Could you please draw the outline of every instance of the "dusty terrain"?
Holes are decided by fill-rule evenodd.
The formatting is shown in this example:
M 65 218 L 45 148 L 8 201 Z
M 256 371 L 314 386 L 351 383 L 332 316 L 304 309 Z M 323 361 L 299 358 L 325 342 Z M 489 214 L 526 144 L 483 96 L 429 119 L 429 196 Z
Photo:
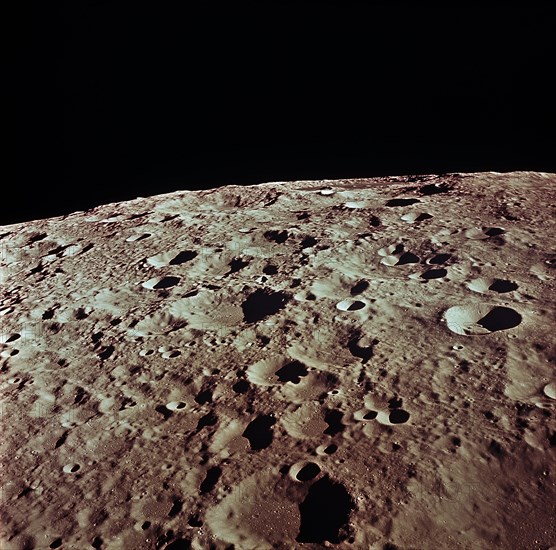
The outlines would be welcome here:
M 547 549 L 556 545 L 556 391 L 554 206 L 556 202 L 556 174 L 524 172 L 284 182 L 162 195 L 109 205 L 61 217 L 0 227 L 1 475 L 0 548 L 182 549 L 352 548 L 357 549 Z

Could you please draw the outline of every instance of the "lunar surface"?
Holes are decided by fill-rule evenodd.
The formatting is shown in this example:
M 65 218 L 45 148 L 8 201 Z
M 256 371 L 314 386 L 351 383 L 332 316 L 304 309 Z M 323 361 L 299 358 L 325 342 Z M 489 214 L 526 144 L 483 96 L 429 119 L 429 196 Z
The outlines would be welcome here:
M 70 215 L 0 227 L 1 293 L 1 500 L 0 533 L 1 549 L 319 549 L 547 549 L 556 547 L 556 346 L 554 337 L 556 265 L 554 216 L 556 173 L 485 173 L 284 182 L 173 193 L 102 206 Z

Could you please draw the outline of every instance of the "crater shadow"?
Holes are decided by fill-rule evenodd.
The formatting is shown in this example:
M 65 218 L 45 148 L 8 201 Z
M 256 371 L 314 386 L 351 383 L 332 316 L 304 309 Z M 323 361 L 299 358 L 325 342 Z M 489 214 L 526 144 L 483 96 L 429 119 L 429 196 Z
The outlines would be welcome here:
M 338 544 L 347 538 L 347 526 L 350 514 L 354 507 L 353 501 L 343 485 L 332 481 L 326 475 L 311 486 L 306 498 L 299 506 L 301 518 L 300 532 L 295 540 L 299 543 L 314 543 L 321 544 L 327 541 L 333 544 Z
M 492 332 L 513 328 L 517 326 L 521 323 L 522 319 L 521 315 L 513 309 L 499 306 L 493 308 L 489 313 L 480 319 L 477 323 Z

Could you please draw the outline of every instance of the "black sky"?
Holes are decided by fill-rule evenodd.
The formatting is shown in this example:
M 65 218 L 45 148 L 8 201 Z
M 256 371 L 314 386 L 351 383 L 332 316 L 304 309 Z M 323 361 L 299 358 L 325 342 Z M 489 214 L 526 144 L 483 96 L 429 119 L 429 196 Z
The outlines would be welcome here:
M 193 9 L 184 2 L 109 2 L 74 0 L 57 9 L 48 3 L 27 12 L 18 45 L 17 113 L 17 179 L 9 188 L 0 223 L 8 223 L 62 214 L 104 203 L 177 190 L 286 180 L 490 170 L 527 170 L 556 171 L 554 128 L 556 122 L 551 67 L 555 51 L 549 8 L 432 8 L 395 6 L 377 8 L 355 3 L 250 2 L 233 5 L 207 2 Z

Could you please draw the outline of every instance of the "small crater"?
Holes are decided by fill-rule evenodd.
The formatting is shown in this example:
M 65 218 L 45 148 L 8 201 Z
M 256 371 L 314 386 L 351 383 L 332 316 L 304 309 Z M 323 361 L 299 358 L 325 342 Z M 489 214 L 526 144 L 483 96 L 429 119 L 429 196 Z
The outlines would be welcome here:
M 419 193 L 424 196 L 428 196 L 436 194 L 445 193 L 450 191 L 450 187 L 445 183 L 441 183 L 437 184 L 431 184 L 425 185 L 419 188 Z
M 439 268 L 441 269 L 435 269 L 429 270 L 421 274 L 421 278 L 428 280 L 437 279 L 445 277 L 447 274 L 447 270 L 443 268 Z
M 204 404 L 211 403 L 212 401 L 212 391 L 211 389 L 207 389 L 207 390 L 199 392 L 195 398 L 195 402 L 202 405 Z
M 210 412 L 204 416 L 199 420 L 196 429 L 197 433 L 198 432 L 205 427 L 212 426 L 216 424 L 218 419 L 217 418 L 217 417 L 214 413 Z
M 32 490 L 30 487 L 26 487 L 17 495 L 17 499 L 23 498 L 24 497 L 33 491 Z
M 88 317 L 88 313 L 82 308 L 78 308 L 75 313 L 74 315 L 76 320 L 82 320 Z
M 106 360 L 110 358 L 114 352 L 115 351 L 115 347 L 110 345 L 109 346 L 105 346 L 101 348 L 100 352 L 96 355 L 102 360 Z
M 150 279 L 142 284 L 141 286 L 148 289 L 155 290 L 170 288 L 178 284 L 180 280 L 180 277 L 169 276 L 164 277 L 158 277 Z
M 420 221 L 424 221 L 428 219 L 431 219 L 433 216 L 427 213 L 421 213 L 416 217 L 415 221 L 420 222 Z
M 62 541 L 63 542 L 61 538 L 56 538 L 49 546 L 49 548 L 53 549 L 58 548 L 62 545 Z
M 203 523 L 196 515 L 192 515 L 189 519 L 188 521 L 188 525 L 192 527 L 200 527 L 204 524 Z
M 301 245 L 301 249 L 309 248 L 314 246 L 318 243 L 317 239 L 311 236 L 307 236 L 302 240 Z
M 273 435 L 272 426 L 277 422 L 271 415 L 262 415 L 251 421 L 245 430 L 242 435 L 248 439 L 252 450 L 257 451 L 267 448 L 272 443 Z
M 189 250 L 183 251 L 178 253 L 171 261 L 170 259 L 169 265 L 179 265 L 184 263 L 190 261 L 196 257 L 197 257 L 197 252 Z
M 171 405 L 169 404 L 165 406 L 159 405 L 155 407 L 155 411 L 161 414 L 164 418 L 164 420 L 168 420 L 172 415 L 172 410 L 168 405 Z
M 151 236 L 151 234 L 147 233 L 143 233 L 141 234 L 136 234 L 132 235 L 126 239 L 126 242 L 137 242 L 141 240 L 145 239 Z
M 419 257 L 414 254 L 410 252 L 404 252 L 400 257 L 396 264 L 394 265 L 403 265 L 410 264 L 419 263 L 420 259 Z
M 249 265 L 249 262 L 244 260 L 240 258 L 233 258 L 231 262 L 229 263 L 230 271 L 225 275 L 228 275 L 239 271 L 245 267 Z
M 273 275 L 278 273 L 278 269 L 276 266 L 272 265 L 268 265 L 263 268 L 263 273 L 265 273 L 267 275 Z
M 431 258 L 427 260 L 428 265 L 429 264 L 433 264 L 438 265 L 446 263 L 451 257 L 451 254 L 443 253 L 440 254 L 437 254 Z
M 35 267 L 30 270 L 30 274 L 34 274 L 43 272 L 44 268 L 45 269 L 41 262 L 39 262 L 39 264 Z M 45 278 L 43 277 L 44 278 L 40 280 L 42 280 Z
M 505 452 L 500 443 L 492 439 L 489 445 L 489 452 L 494 456 L 498 458 L 502 458 L 504 456 Z
M 219 479 L 221 475 L 222 471 L 219 467 L 213 467 L 208 470 L 204 479 L 200 486 L 200 490 L 201 494 L 205 494 L 211 491 L 215 486 Z
M 283 243 L 288 239 L 289 235 L 286 230 L 280 231 L 275 230 L 266 231 L 263 235 L 268 241 L 275 242 L 279 244 Z
M 52 319 L 56 310 L 55 308 L 53 308 L 46 310 L 42 315 L 42 319 L 45 320 L 47 320 Z
M 347 299 L 336 304 L 336 308 L 342 311 L 356 311 L 365 308 L 367 304 L 364 301 Z
M 341 421 L 343 416 L 342 412 L 336 409 L 326 411 L 324 420 L 328 424 L 328 428 L 322 433 L 333 436 L 343 431 L 345 426 Z
M 260 343 L 260 346 L 263 347 L 270 343 L 270 339 L 268 336 L 264 335 L 257 335 L 257 339 Z
M 159 289 L 163 289 L 170 288 L 178 284 L 180 280 L 180 278 L 179 277 L 171 276 L 167 276 L 162 278 L 155 284 L 154 284 L 152 288 L 156 290 Z
M 556 399 L 556 382 L 550 382 L 544 386 L 543 391 L 544 395 L 550 398 L 551 399 Z
M 183 501 L 178 497 L 174 497 L 172 507 L 168 514 L 169 517 L 174 517 L 178 515 L 182 510 L 183 506 Z M 150 522 L 145 522 L 149 523 L 150 526 Z
M 395 424 L 400 424 L 405 423 L 410 419 L 410 414 L 406 411 L 402 409 L 393 409 L 389 415 L 389 419 L 390 423 Z
M 368 281 L 364 280 L 361 280 L 353 286 L 350 291 L 351 296 L 360 294 L 363 292 L 370 286 Z
M 299 470 L 295 476 L 297 480 L 304 482 L 309 481 L 315 478 L 319 474 L 321 470 L 319 466 L 315 463 L 309 462 Z
M 80 465 L 76 463 L 71 463 L 73 464 L 67 464 L 63 467 L 63 471 L 66 473 L 75 473 L 80 470 Z
M 397 409 L 401 408 L 403 404 L 403 400 L 400 398 L 393 397 L 395 398 L 391 398 L 388 402 L 388 408 L 392 410 L 393 409 Z
M 170 411 L 180 411 L 186 408 L 187 404 L 182 401 L 169 401 L 171 402 L 166 404 L 166 408 Z
M 89 399 L 89 394 L 81 387 L 77 387 L 75 396 L 74 400 L 74 404 L 79 405 L 86 403 Z
M 41 240 L 45 239 L 48 235 L 45 233 L 37 233 L 28 240 L 26 246 L 30 245 Z
M 490 237 L 495 236 L 501 235 L 501 234 L 505 233 L 505 230 L 495 227 L 491 227 L 489 228 L 483 228 L 483 230 L 484 234 Z
M 401 207 L 410 205 L 415 204 L 420 202 L 420 200 L 412 198 L 399 198 L 397 199 L 392 199 L 386 202 L 386 206 L 391 207 Z
M 420 222 L 432 218 L 432 215 L 422 212 L 411 212 L 406 214 L 402 215 L 400 219 L 405 222 L 408 223 Z
M 232 389 L 234 392 L 242 394 L 247 392 L 249 390 L 250 386 L 249 382 L 245 380 L 242 379 L 235 383 L 232 387 Z
M 373 420 L 377 418 L 377 411 L 369 411 L 369 412 L 363 415 L 363 419 L 368 420 Z
M 69 432 L 65 431 L 62 435 L 56 442 L 55 444 L 55 448 L 58 448 L 62 446 L 65 442 L 69 433 Z
M 347 346 L 350 352 L 353 356 L 361 359 L 363 364 L 367 363 L 372 357 L 374 352 L 374 346 L 380 342 L 375 339 L 367 346 L 361 346 L 359 343 L 361 339 L 361 336 L 359 332 L 355 332 L 352 336 L 348 341 Z

